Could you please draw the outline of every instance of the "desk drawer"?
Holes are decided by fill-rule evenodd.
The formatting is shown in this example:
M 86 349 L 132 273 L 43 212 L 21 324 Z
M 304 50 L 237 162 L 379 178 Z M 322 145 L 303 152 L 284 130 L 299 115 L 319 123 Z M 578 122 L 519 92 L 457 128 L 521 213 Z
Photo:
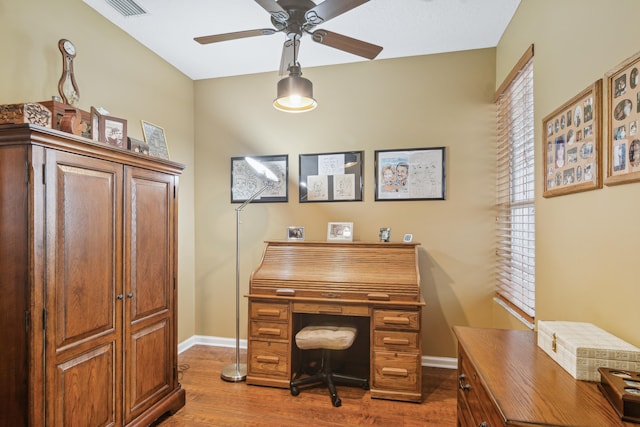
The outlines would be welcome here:
M 373 377 L 373 387 L 381 389 L 420 392 L 421 382 L 418 377 L 421 373 L 420 355 L 415 353 L 403 353 L 393 352 L 375 351 L 373 364 L 374 368 Z
M 276 343 L 272 342 L 251 340 L 251 353 L 248 370 L 252 374 L 266 374 L 272 376 L 277 376 L 288 377 L 289 370 L 288 365 L 289 359 L 287 343 Z
M 262 302 L 250 302 L 250 315 L 251 319 L 261 319 L 273 321 L 287 321 L 289 318 L 289 304 Z
M 260 321 L 252 320 L 250 323 L 250 334 L 252 338 L 282 339 L 288 339 L 288 324 L 284 323 Z
M 365 305 L 353 305 L 333 304 L 309 303 L 295 302 L 293 305 L 293 311 L 297 313 L 324 314 L 351 316 L 369 316 L 369 308 Z
M 394 331 L 376 330 L 374 333 L 374 346 L 377 348 L 383 348 L 387 350 L 409 351 L 418 349 L 419 337 L 417 332 L 406 332 Z
M 413 330 L 418 331 L 420 326 L 420 312 L 407 310 L 408 311 L 396 310 L 374 310 L 374 316 L 373 320 L 375 329 L 383 328 L 390 329 Z

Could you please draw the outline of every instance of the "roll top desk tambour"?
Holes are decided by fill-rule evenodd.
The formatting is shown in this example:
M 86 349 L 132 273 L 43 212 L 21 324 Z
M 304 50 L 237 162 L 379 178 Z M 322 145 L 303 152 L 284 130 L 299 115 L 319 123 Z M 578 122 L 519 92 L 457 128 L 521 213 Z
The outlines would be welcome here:
M 369 329 L 358 334 L 369 334 L 369 378 L 372 397 L 415 402 L 421 402 L 421 311 L 424 301 L 421 295 L 418 262 L 418 243 L 293 241 L 267 241 L 261 261 L 250 277 L 247 377 L 248 384 L 287 388 L 296 366 L 294 337 L 298 327 L 297 317 L 303 315 L 329 315 L 368 318 Z

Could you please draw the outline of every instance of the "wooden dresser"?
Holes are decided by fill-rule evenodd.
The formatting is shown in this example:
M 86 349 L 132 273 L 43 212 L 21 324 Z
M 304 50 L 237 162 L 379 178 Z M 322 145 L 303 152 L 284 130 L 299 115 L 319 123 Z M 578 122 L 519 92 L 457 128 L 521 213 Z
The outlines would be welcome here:
M 458 405 L 458 426 L 569 426 L 592 427 L 633 426 L 622 422 L 598 388 L 596 383 L 576 380 L 537 346 L 534 332 L 463 327 L 454 327 L 454 332 L 458 340 L 458 368 L 459 372 Z
M 146 426 L 164 413 L 177 411 L 185 403 L 185 394 L 177 379 L 177 191 L 182 165 L 132 153 L 58 131 L 31 125 L 0 125 L 0 302 L 2 357 L 0 368 L 0 426 Z
M 261 262 L 252 274 L 250 279 L 247 384 L 286 388 L 299 363 L 299 351 L 295 348 L 294 338 L 297 331 L 319 316 L 349 316 L 358 326 L 360 343 L 365 347 L 372 397 L 405 401 L 420 402 L 422 398 L 421 365 L 421 309 L 424 304 L 420 291 L 417 243 L 361 242 L 267 241 Z

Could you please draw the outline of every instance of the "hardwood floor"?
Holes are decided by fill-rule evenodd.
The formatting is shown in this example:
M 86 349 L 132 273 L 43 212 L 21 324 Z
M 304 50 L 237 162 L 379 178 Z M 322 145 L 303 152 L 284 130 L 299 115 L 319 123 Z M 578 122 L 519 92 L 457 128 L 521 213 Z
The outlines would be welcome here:
M 374 399 L 370 398 L 369 392 L 356 387 L 338 386 L 338 394 L 342 400 L 342 407 L 333 408 L 327 390 L 321 387 L 302 390 L 299 396 L 295 397 L 286 389 L 248 385 L 244 382 L 234 383 L 225 382 L 220 377 L 221 369 L 235 361 L 235 349 L 197 345 L 179 355 L 180 381 L 186 392 L 186 405 L 174 415 L 162 418 L 154 425 L 158 427 L 187 426 L 191 427 L 210 426 L 276 426 L 280 427 L 299 426 L 315 427 L 344 426 L 374 426 L 397 427 L 456 426 L 456 395 L 457 379 L 455 370 L 423 367 L 423 400 L 421 404 Z

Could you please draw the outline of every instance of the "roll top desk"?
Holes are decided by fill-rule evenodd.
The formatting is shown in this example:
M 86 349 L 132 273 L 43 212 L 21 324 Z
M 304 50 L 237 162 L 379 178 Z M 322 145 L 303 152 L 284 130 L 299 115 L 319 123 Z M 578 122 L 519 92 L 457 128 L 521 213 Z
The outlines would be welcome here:
M 267 241 L 261 261 L 251 275 L 248 299 L 249 324 L 248 331 L 247 384 L 288 388 L 290 380 L 299 362 L 293 338 L 309 316 L 348 316 L 357 322 L 369 360 L 368 366 L 371 397 L 414 402 L 420 402 L 422 398 L 421 363 L 421 311 L 424 301 L 421 295 L 417 243 L 293 241 Z

